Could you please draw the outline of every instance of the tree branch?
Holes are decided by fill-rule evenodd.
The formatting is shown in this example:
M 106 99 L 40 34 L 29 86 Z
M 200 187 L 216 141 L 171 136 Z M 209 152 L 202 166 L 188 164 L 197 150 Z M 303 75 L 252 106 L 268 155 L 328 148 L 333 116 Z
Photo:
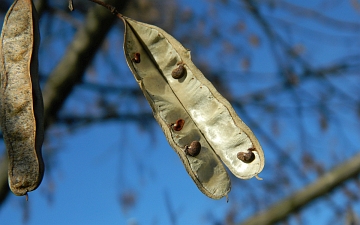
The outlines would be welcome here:
M 43 91 L 45 112 L 45 125 L 47 126 L 54 121 L 57 113 L 62 106 L 64 102 L 70 94 L 74 86 L 80 82 L 86 69 L 88 64 L 90 63 L 116 18 L 106 10 L 99 6 L 96 6 L 88 12 L 84 26 L 78 31 L 69 47 L 62 60 L 53 71 L 46 84 Z M 109 0 L 108 2 L 116 7 L 121 11 L 125 6 L 126 1 Z
M 341 185 L 346 181 L 359 175 L 360 173 L 360 153 L 351 159 L 341 164 L 311 184 L 289 197 L 271 206 L 267 209 L 253 216 L 240 225 L 256 225 L 260 224 L 265 225 L 273 224 L 280 221 L 284 219 L 292 213 L 297 211 L 306 205 L 320 197 L 323 196 Z

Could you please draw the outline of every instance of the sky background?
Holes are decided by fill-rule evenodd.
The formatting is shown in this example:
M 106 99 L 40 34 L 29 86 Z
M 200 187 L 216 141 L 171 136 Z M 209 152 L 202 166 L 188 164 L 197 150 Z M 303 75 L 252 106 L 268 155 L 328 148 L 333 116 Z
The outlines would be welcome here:
M 161 130 L 157 129 L 156 142 L 145 134 L 141 137 L 142 141 L 138 141 L 136 149 L 128 148 L 122 157 L 116 151 L 124 146 L 123 140 L 128 136 L 138 135 L 137 127 L 126 124 L 120 129 L 118 124 L 112 125 L 111 123 L 98 126 L 92 126 L 68 136 L 62 144 L 62 150 L 57 157 L 57 164 L 60 169 L 54 175 L 57 179 L 52 202 L 45 198 L 43 184 L 36 191 L 29 193 L 30 219 L 27 224 L 134 224 L 135 220 L 139 224 L 171 224 L 165 204 L 166 200 L 164 195 L 167 194 L 173 208 L 179 215 L 178 224 L 202 224 L 206 218 L 199 218 L 197 209 L 201 208 L 211 210 L 216 209 L 213 216 L 220 216 L 226 208 L 226 200 L 222 199 L 218 201 L 211 200 L 202 194 L 188 176 L 176 154 L 169 148 L 165 139 L 161 134 Z M 8 199 L 9 203 L 4 205 L 0 213 L 0 221 L 8 221 L 3 224 L 22 224 L 23 211 L 21 210 L 24 198 L 10 195 Z M 166 164 L 160 168 L 153 165 L 150 171 L 145 170 L 147 180 L 137 181 L 138 175 L 122 177 L 132 170 L 136 173 L 134 158 L 138 154 L 145 154 L 152 165 Z M 119 188 L 136 193 L 141 190 L 138 197 L 140 201 L 133 209 L 126 212 L 119 205 Z M 45 176 L 43 183 L 47 185 L 49 176 Z M 129 138 L 129 142 L 136 140 Z M 127 130 L 126 135 L 123 129 Z
M 129 225 L 166 224 L 193 224 L 212 224 L 217 220 L 221 225 L 227 211 L 233 209 L 246 218 L 255 213 L 245 204 L 241 204 L 242 194 L 262 195 L 265 202 L 274 200 L 271 193 L 266 193 L 266 189 L 261 186 L 261 181 L 254 179 L 244 181 L 231 177 L 234 191 L 229 194 L 229 204 L 225 199 L 213 200 L 202 194 L 186 172 L 178 156 L 168 144 L 160 128 L 155 122 L 145 123 L 141 125 L 131 122 L 110 121 L 97 123 L 70 130 L 63 126 L 59 126 L 47 132 L 50 139 L 44 145 L 47 166 L 43 182 L 37 190 L 29 193 L 29 201 L 25 203 L 25 197 L 17 197 L 10 193 L 5 203 L 0 208 L 0 225 L 85 224 L 125 224 Z M 266 40 L 261 40 L 261 48 L 242 49 L 241 57 L 251 57 L 251 68 L 254 73 L 243 76 L 239 67 L 240 61 L 237 55 L 224 57 L 220 56 L 222 43 L 215 40 L 205 49 L 191 48 L 193 57 L 199 64 L 205 61 L 211 61 L 211 70 L 223 72 L 224 80 L 232 80 L 228 90 L 237 97 L 269 87 L 282 79 L 274 76 L 278 67 L 269 47 L 270 43 Z M 111 84 L 115 87 L 126 88 L 138 86 L 127 67 L 122 50 L 122 24 L 120 20 L 109 33 L 107 41 L 102 48 L 106 53 L 98 53 L 87 71 L 84 81 L 90 83 Z M 359 47 L 360 41 L 353 41 L 355 37 L 348 37 L 346 32 L 333 34 L 332 39 L 319 35 L 309 39 L 314 33 L 306 34 L 309 30 L 327 33 L 334 31 L 308 20 L 299 23 L 298 29 L 304 29 L 304 35 L 299 36 L 290 29 L 278 32 L 295 42 L 303 43 L 312 50 L 304 53 L 309 63 L 321 67 L 345 54 L 357 54 L 357 48 L 348 48 L 346 53 L 343 47 L 348 44 Z M 41 73 L 48 74 L 61 58 L 77 27 L 60 23 L 67 17 L 57 16 L 58 22 L 45 14 L 41 19 L 42 45 L 53 42 L 52 48 L 40 49 L 40 58 L 45 59 L 41 67 Z M 210 25 L 222 26 L 225 31 L 233 25 L 233 21 L 245 21 L 254 33 L 261 34 L 261 30 L 247 15 L 237 12 L 235 7 L 218 7 L 210 1 L 188 1 L 180 1 L 182 9 L 190 9 L 201 18 L 202 12 L 216 7 L 218 20 L 209 17 Z M 346 204 L 343 194 L 335 193 L 329 201 L 316 201 L 303 210 L 304 216 L 303 224 L 343 224 L 342 218 L 335 220 L 334 209 L 329 208 L 326 204 Z M 319 146 L 319 151 L 313 153 L 316 157 L 330 160 L 330 156 L 323 153 L 322 142 L 330 142 L 335 129 L 331 129 L 323 136 L 318 136 L 321 131 L 311 111 L 303 122 L 311 125 L 311 138 L 303 145 Z M 96 93 L 83 87 L 75 87 L 73 97 L 67 101 L 64 108 L 80 115 L 83 111 L 94 110 L 86 104 L 96 99 Z M 354 13 L 350 2 L 330 8 L 325 12 L 335 18 L 347 21 L 360 21 L 359 13 Z M 150 108 L 144 98 L 138 100 L 141 104 L 133 106 L 125 93 L 108 97 L 115 99 L 120 97 L 121 110 L 130 112 L 142 110 L 149 112 Z M 264 149 L 267 163 L 279 158 L 271 143 L 261 136 L 259 130 L 253 129 Z M 253 112 L 250 118 L 242 117 L 241 111 L 237 111 L 240 117 L 251 127 L 251 121 L 265 118 L 264 112 L 255 104 L 250 104 L 247 109 Z M 345 85 L 349 91 L 358 89 L 357 79 L 341 78 L 329 79 L 335 85 Z M 286 109 L 294 107 L 292 103 L 293 99 L 287 95 L 269 96 L 269 102 L 281 102 L 280 106 Z M 275 17 L 285 17 L 290 21 L 299 21 L 298 17 L 269 9 L 264 9 L 265 14 Z M 282 195 L 287 195 L 298 189 L 309 181 L 298 179 L 293 182 L 291 189 L 284 188 Z M 277 169 L 266 165 L 260 176 L 265 179 L 275 179 Z M 134 199 L 134 204 L 126 209 L 121 202 L 124 192 Z M 299 138 L 298 134 L 291 132 L 292 126 L 285 128 L 286 136 L 279 139 L 295 140 Z M 188 31 L 186 25 L 180 25 L 171 33 L 177 38 Z M 353 152 L 357 147 L 357 134 L 349 134 L 351 147 L 348 152 Z M 220 35 L 236 43 L 239 39 L 249 37 L 247 33 L 241 38 L 225 32 Z M 339 115 L 339 119 L 347 126 L 353 122 L 349 117 L 350 112 Z M 318 84 L 309 82 L 303 87 L 308 90 L 321 89 Z M 281 123 L 286 124 L 296 124 L 292 117 L 283 116 Z M 309 7 L 324 1 L 305 1 L 301 3 L 290 1 Z M 73 24 L 81 22 L 82 16 L 75 11 Z M 48 39 L 46 34 L 55 31 L 60 35 Z M 349 140 L 333 141 L 334 148 Z M 120 74 L 117 79 L 107 78 L 110 73 Z M 115 59 L 118 67 L 113 66 L 107 57 Z M 264 126 L 271 127 L 271 120 L 263 120 Z M 296 218 L 289 218 L 290 224 L 297 224 Z M 325 162 L 324 168 L 331 168 L 333 164 Z M 241 186 L 254 188 L 242 192 Z M 354 208 L 360 213 L 360 207 L 358 203 Z M 339 153 L 349 158 L 350 153 Z M 299 157 L 298 152 L 293 152 L 295 158 Z M 206 23 L 202 29 L 210 29 Z M 318 46 L 319 41 L 326 44 Z M 284 161 L 285 166 L 292 163 Z M 229 1 L 236 5 L 238 1 Z M 255 72 L 262 76 L 254 76 Z M 293 145 L 299 144 L 294 140 Z

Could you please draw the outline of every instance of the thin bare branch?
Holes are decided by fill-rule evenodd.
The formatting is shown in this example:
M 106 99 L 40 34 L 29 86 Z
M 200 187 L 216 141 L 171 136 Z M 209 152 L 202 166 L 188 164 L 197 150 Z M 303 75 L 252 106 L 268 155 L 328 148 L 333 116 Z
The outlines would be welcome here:
M 273 224 L 282 220 L 289 216 L 292 213 L 294 213 L 309 203 L 320 197 L 321 197 L 330 192 L 336 188 L 344 184 L 344 182 L 350 179 L 358 176 L 360 172 L 360 153 L 351 159 L 347 161 L 342 163 L 335 168 L 318 179 L 313 183 L 304 188 L 298 192 L 266 209 L 266 210 L 259 213 L 240 224 L 245 225 L 256 225 L 260 224 L 265 225 Z

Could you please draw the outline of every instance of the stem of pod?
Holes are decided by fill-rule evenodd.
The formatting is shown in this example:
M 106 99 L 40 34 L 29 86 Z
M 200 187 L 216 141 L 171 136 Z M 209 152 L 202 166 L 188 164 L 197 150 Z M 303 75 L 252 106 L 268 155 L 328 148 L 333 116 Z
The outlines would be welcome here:
M 199 141 L 194 141 L 192 142 L 191 142 L 190 146 L 185 145 L 185 152 L 186 154 L 191 156 L 194 157 L 196 156 L 200 153 L 201 149 L 201 145 Z

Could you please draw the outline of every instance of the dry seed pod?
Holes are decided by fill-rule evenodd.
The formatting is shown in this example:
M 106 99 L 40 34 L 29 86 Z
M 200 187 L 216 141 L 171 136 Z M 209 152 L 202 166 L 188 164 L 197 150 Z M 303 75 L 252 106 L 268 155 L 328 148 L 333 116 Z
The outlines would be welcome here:
M 165 32 L 157 27 L 135 21 L 125 17 L 122 17 L 125 23 L 125 28 L 124 49 L 127 63 L 150 105 L 153 111 L 153 115 L 161 127 L 169 143 L 180 158 L 187 172 L 199 189 L 207 196 L 214 199 L 218 199 L 227 196 L 231 188 L 231 182 L 226 170 L 219 157 L 215 152 L 210 142 L 211 137 L 205 136 L 214 130 L 214 120 L 203 119 L 209 114 L 222 118 L 229 119 L 226 111 L 218 113 L 218 108 L 223 109 L 215 102 L 208 104 L 203 104 L 204 100 L 211 99 L 215 100 L 212 92 L 205 93 L 197 87 L 202 84 L 202 80 L 198 80 L 194 74 L 197 70 L 194 66 L 190 59 L 190 52 L 183 47 Z M 235 140 L 236 136 L 229 136 L 228 128 L 227 124 L 220 121 L 225 129 L 219 129 L 220 133 L 225 133 L 224 138 L 220 137 L 215 137 L 216 140 L 226 140 L 238 146 Z M 175 132 L 172 126 L 169 127 L 178 117 L 186 121 L 186 132 L 184 132 L 185 125 L 180 132 Z M 184 74 L 180 81 L 173 78 L 172 73 L 178 66 L 179 70 L 184 67 L 186 74 Z M 132 60 L 134 51 L 141 53 L 141 63 L 136 63 Z M 196 148 L 191 147 L 184 148 L 184 146 L 189 145 L 194 139 L 201 143 L 201 148 Z M 188 153 L 194 149 L 201 150 L 201 154 L 193 157 L 185 153 L 185 148 Z M 235 161 L 245 164 L 237 159 L 235 153 Z M 189 101 L 195 103 L 194 105 L 189 105 Z M 243 133 L 237 129 L 236 134 Z M 229 149 L 229 145 L 225 145 L 225 149 Z M 249 143 L 239 144 L 249 146 Z M 246 172 L 246 178 L 252 177 L 247 174 Z M 259 170 L 252 170 L 259 174 Z M 184 63 L 180 67 L 179 62 Z M 217 132 L 213 133 L 217 136 Z M 258 162 L 255 158 L 254 162 Z M 212 129 L 205 129 L 208 127 Z
M 194 157 L 198 155 L 199 154 L 201 149 L 201 145 L 200 142 L 196 141 L 194 141 L 189 145 L 191 146 L 185 146 L 185 152 L 186 154 Z
M 175 135 L 167 133 L 169 129 L 163 130 L 173 148 L 178 151 L 177 146 L 181 146 L 189 140 L 198 140 L 204 145 L 202 150 L 208 151 L 195 158 L 210 155 L 210 150 L 215 153 L 234 175 L 242 179 L 249 179 L 258 175 L 263 169 L 265 162 L 264 153 L 259 142 L 251 130 L 240 118 L 231 105 L 215 88 L 211 83 L 192 62 L 190 51 L 182 46 L 177 40 L 163 30 L 155 26 L 139 22 L 125 17 L 120 17 L 124 20 L 126 27 L 125 35 L 126 43 L 124 47 L 125 52 L 141 51 L 143 65 L 130 63 L 127 57 L 128 64 L 154 111 L 154 115 L 162 127 L 166 127 L 162 123 L 172 117 L 175 112 L 186 120 L 188 130 L 197 131 L 197 135 L 184 133 Z M 197 167 L 197 159 L 189 163 L 191 167 L 188 171 L 200 189 L 210 186 L 210 181 L 196 180 L 199 176 L 192 174 Z M 238 152 L 247 152 L 250 145 L 257 149 L 252 152 L 256 158 L 251 162 L 247 163 L 237 159 Z M 182 77 L 180 83 L 172 77 L 172 73 L 177 66 L 181 69 L 179 62 L 184 63 L 187 75 Z M 213 188 L 221 181 L 216 181 L 209 189 Z M 151 74 L 148 68 L 155 65 Z M 224 197 L 227 189 L 222 186 Z M 214 197 L 205 190 L 204 193 L 211 197 Z M 204 157 L 202 162 L 208 162 Z M 214 167 L 208 166 L 215 171 Z
M 158 65 L 154 63 L 154 59 L 143 46 L 137 35 L 131 27 L 126 22 L 126 28 L 124 42 L 124 50 L 127 63 L 133 73 L 135 78 L 149 103 L 153 111 L 155 118 L 160 125 L 170 144 L 178 155 L 186 170 L 198 188 L 207 196 L 214 199 L 218 199 L 226 196 L 230 192 L 231 186 L 230 179 L 225 168 L 218 157 L 203 137 L 199 130 L 196 128 L 196 124 L 192 121 L 180 102 L 178 102 L 176 97 L 173 92 L 169 87 L 169 83 L 163 78 L 163 74 L 159 69 Z M 191 143 L 192 140 L 200 140 L 203 146 L 201 150 L 203 154 L 200 154 L 196 157 L 192 157 L 186 154 L 184 150 L 184 146 Z M 174 132 L 172 125 L 179 118 L 183 119 L 186 123 L 187 132 Z M 139 52 L 141 55 L 141 63 L 133 63 L 133 52 Z M 175 64 L 168 67 L 172 69 L 166 72 L 173 82 L 178 82 L 171 77 L 171 72 L 180 60 L 172 60 Z M 162 48 L 157 50 L 162 52 Z M 168 60 L 165 56 L 163 59 Z
M 1 35 L 0 50 L 1 59 L 0 64 L 1 83 L 0 90 L 0 115 L 2 131 L 9 159 L 8 172 L 9 185 L 12 192 L 16 195 L 25 195 L 30 191 L 35 190 L 41 183 L 44 171 L 44 166 L 41 154 L 41 148 L 43 141 L 44 130 L 43 126 L 43 104 L 41 92 L 38 79 L 38 64 L 37 57 L 40 38 L 36 11 L 31 0 L 15 0 L 5 17 Z
M 179 62 L 178 64 L 177 62 L 177 68 L 174 69 L 171 74 L 174 79 L 178 79 L 182 78 L 185 74 L 186 72 L 186 68 L 185 70 L 184 64 L 183 62 Z
M 185 123 L 185 120 L 181 119 L 178 119 L 175 123 L 170 126 L 174 129 L 173 130 L 177 131 L 181 131 Z

